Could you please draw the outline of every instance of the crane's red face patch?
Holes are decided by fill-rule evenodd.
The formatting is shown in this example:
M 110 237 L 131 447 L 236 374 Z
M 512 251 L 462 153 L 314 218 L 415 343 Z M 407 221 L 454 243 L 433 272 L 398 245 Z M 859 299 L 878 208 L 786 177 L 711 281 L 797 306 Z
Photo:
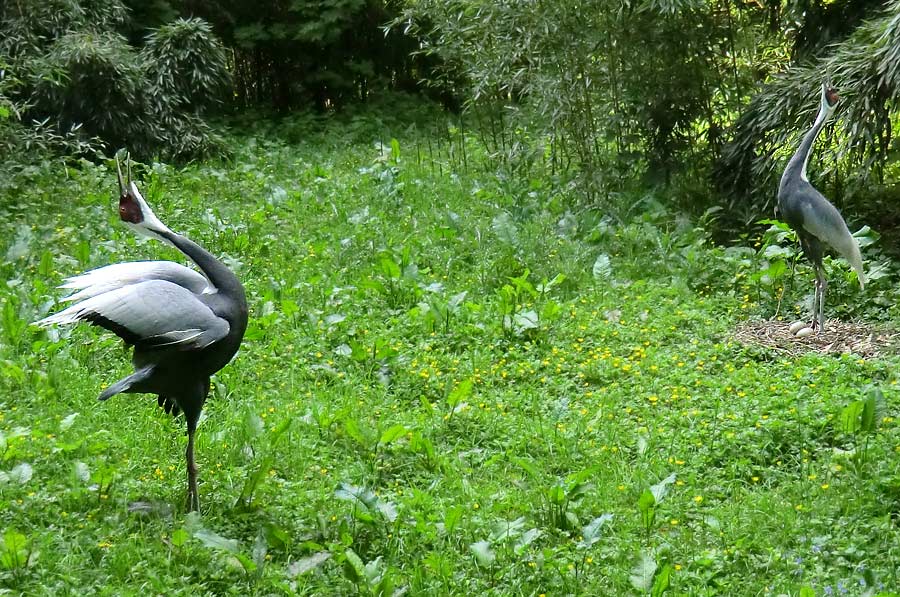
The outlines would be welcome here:
M 130 191 L 126 191 L 120 196 L 119 203 L 119 214 L 122 221 L 134 224 L 140 224 L 144 220 L 140 204 Z
M 839 100 L 839 96 L 836 89 L 828 87 L 825 92 L 825 97 L 826 101 L 830 107 L 834 107 Z

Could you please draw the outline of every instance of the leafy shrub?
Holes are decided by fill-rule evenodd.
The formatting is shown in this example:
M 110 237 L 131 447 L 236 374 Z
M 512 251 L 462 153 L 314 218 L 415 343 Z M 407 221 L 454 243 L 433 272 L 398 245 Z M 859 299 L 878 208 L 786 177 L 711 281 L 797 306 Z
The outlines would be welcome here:
M 220 98 L 230 82 L 227 67 L 227 57 L 225 49 L 213 33 L 209 24 L 199 19 L 179 19 L 156 30 L 147 37 L 146 44 L 141 53 L 146 63 L 155 93 L 170 99 L 175 106 L 198 110 L 211 104 Z
M 81 123 L 86 135 L 99 137 L 112 147 L 127 145 L 135 138 L 140 138 L 148 127 L 148 114 L 144 68 L 138 56 L 121 36 L 113 33 L 67 33 L 53 42 L 46 55 L 33 59 L 27 67 L 37 79 L 32 90 L 32 106 L 28 113 L 50 119 L 63 131 Z
M 840 93 L 841 101 L 835 122 L 836 140 L 826 151 L 831 163 L 829 170 L 845 168 L 847 176 L 837 176 L 851 191 L 865 183 L 873 175 L 883 183 L 889 159 L 896 158 L 896 150 L 891 148 L 892 132 L 896 125 L 896 107 L 900 93 L 900 4 L 896 0 L 888 4 L 879 18 L 865 22 L 846 40 L 834 46 L 828 54 L 815 61 L 788 70 L 766 84 L 753 98 L 734 125 L 731 141 L 726 147 L 716 169 L 716 177 L 736 207 L 746 203 L 747 197 L 774 202 L 774 192 L 784 161 L 771 158 L 778 150 L 785 159 L 799 142 L 796 138 L 810 127 L 819 104 L 819 89 L 824 77 L 831 76 Z M 826 145 L 825 140 L 819 140 L 820 147 Z
M 0 27 L 0 105 L 6 107 L 0 118 L 0 146 L 12 150 L 37 146 L 47 150 L 63 149 L 70 153 L 84 153 L 101 147 L 108 150 L 126 146 L 139 156 L 159 155 L 166 158 L 184 159 L 220 151 L 220 139 L 203 119 L 203 110 L 223 96 L 229 82 L 225 50 L 206 23 L 198 19 L 179 19 L 150 33 L 143 48 L 135 48 L 119 33 L 128 12 L 119 0 L 101 5 L 87 0 L 80 2 L 50 2 L 57 12 L 37 19 L 48 10 L 43 4 L 34 6 L 27 2 L 5 12 Z

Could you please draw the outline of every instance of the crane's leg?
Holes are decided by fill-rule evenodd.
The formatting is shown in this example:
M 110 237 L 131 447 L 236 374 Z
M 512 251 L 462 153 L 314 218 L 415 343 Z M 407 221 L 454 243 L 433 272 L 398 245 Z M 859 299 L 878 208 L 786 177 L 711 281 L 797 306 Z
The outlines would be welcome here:
M 197 479 L 197 468 L 194 456 L 194 440 L 203 405 L 210 389 L 210 381 L 208 377 L 200 380 L 193 393 L 189 394 L 176 404 L 184 412 L 187 425 L 188 441 L 186 451 L 186 465 L 188 482 L 187 511 L 199 511 L 200 506 Z
M 199 496 L 197 482 L 197 468 L 194 456 L 194 438 L 196 430 L 196 425 L 189 422 L 188 431 L 188 441 L 186 451 L 186 463 L 188 484 L 187 507 L 187 511 L 199 511 Z
M 817 320 L 820 298 L 818 277 L 814 284 L 814 295 L 811 312 L 811 320 L 810 327 L 816 330 L 817 324 Z
M 817 302 L 818 312 L 814 314 L 814 318 L 818 319 L 818 333 L 824 332 L 824 308 L 825 294 L 827 286 L 827 280 L 822 266 L 820 266 L 815 268 L 816 278 L 816 293 L 818 298 Z

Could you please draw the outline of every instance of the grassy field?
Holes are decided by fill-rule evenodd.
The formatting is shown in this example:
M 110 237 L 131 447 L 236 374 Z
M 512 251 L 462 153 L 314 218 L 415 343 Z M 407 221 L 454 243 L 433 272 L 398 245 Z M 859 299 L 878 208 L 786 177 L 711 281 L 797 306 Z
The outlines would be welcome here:
M 115 175 L 110 166 L 49 164 L 4 196 L 0 207 L 2 331 L 0 353 L 0 594 L 58 595 L 395 595 L 885 595 L 900 589 L 900 464 L 895 357 L 785 356 L 734 341 L 733 328 L 748 317 L 772 315 L 772 293 L 759 279 L 758 246 L 741 251 L 712 247 L 704 231 L 642 196 L 634 220 L 622 223 L 575 205 L 546 182 L 476 170 L 450 176 L 449 154 L 422 154 L 427 141 L 414 131 L 356 124 L 348 138 L 346 121 L 317 131 L 265 131 L 242 140 L 233 161 L 176 169 L 158 164 L 138 168 L 139 185 L 160 219 L 230 263 L 247 287 L 252 322 L 235 361 L 218 374 L 197 436 L 202 515 L 185 515 L 184 424 L 162 413 L 151 396 L 120 395 L 103 404 L 95 396 L 131 369 L 120 340 L 88 326 L 47 332 L 27 325 L 56 308 L 61 279 L 112 262 L 153 258 L 184 260 L 174 249 L 136 238 L 117 220 Z M 861 300 L 841 265 L 833 267 L 830 305 Z M 804 268 L 784 304 L 792 307 L 813 284 Z

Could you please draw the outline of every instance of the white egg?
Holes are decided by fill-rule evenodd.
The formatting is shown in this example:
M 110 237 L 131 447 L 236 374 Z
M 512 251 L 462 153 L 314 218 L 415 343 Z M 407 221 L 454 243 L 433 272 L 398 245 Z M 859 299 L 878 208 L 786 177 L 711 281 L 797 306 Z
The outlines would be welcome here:
M 793 334 L 797 334 L 798 331 L 808 326 L 807 322 L 800 320 L 802 321 L 796 321 L 791 324 L 788 330 Z
M 796 332 L 796 337 L 800 338 L 804 338 L 809 336 L 813 334 L 814 330 L 809 327 L 803 327 Z

